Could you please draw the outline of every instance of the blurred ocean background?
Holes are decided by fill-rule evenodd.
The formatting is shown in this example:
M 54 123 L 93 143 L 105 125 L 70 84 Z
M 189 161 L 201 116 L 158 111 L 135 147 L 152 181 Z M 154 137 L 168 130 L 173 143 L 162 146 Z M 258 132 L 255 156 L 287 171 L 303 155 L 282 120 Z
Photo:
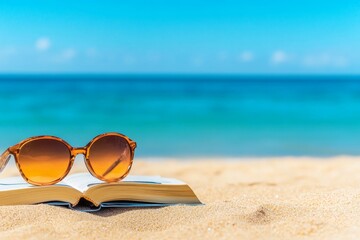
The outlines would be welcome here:
M 360 24 L 360 2 L 355 0 L 341 1 L 310 0 L 294 1 L 275 0 L 270 3 L 261 0 L 249 1 L 142 1 L 119 1 L 107 0 L 89 3 L 83 0 L 74 1 L 14 0 L 0 3 L 0 151 L 33 135 L 53 135 L 61 137 L 74 146 L 84 146 L 96 135 L 111 131 L 121 132 L 138 142 L 137 157 L 174 157 L 307 156 L 360 155 Z
M 143 157 L 172 156 L 229 156 L 270 156 L 301 155 L 328 156 L 345 154 L 350 155 L 360 154 L 360 80 L 358 76 L 286 75 L 271 76 L 253 75 L 165 75 L 125 75 L 78 74 L 58 75 L 4 75 L 0 76 L 0 149 L 4 149 L 30 136 L 43 135 L 53 135 L 61 137 L 74 146 L 83 146 L 98 134 L 110 131 L 123 133 L 138 142 L 137 156 Z

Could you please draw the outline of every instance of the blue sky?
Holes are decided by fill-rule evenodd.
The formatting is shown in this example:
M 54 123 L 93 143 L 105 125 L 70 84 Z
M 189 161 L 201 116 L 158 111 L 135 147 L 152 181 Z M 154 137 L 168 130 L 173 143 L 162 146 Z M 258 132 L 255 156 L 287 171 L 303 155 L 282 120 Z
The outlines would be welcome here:
M 32 1 L 20 0 L 0 1 L 0 73 L 51 73 L 56 72 L 67 73 L 86 72 L 109 73 L 296 73 L 316 73 L 355 74 L 360 72 L 360 1 L 326 1 L 322 0 L 264 1 L 257 0 L 249 1 L 108 1 Z

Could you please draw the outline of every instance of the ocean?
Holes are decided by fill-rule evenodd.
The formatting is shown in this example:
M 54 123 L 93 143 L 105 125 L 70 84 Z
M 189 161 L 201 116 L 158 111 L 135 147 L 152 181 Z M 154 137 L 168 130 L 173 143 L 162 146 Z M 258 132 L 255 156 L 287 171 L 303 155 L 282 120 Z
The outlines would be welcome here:
M 4 149 L 30 136 L 43 135 L 53 135 L 61 137 L 74 146 L 85 146 L 92 138 L 101 133 L 115 131 L 127 135 L 138 143 L 136 155 L 142 157 L 197 157 L 286 156 L 309 156 L 360 155 L 360 77 L 354 76 L 262 76 L 226 75 L 79 75 L 0 75 L 0 149 Z

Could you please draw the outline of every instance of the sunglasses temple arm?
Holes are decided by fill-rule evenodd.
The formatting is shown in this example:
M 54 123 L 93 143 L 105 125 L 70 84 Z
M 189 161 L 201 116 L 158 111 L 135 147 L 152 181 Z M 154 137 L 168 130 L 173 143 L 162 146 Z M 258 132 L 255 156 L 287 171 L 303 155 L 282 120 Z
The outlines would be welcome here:
M 104 177 L 108 174 L 121 162 L 122 158 L 118 158 L 104 173 L 101 175 Z
M 0 172 L 2 172 L 2 171 L 5 167 L 11 156 L 11 155 L 8 149 L 6 150 L 1 154 L 0 159 Z

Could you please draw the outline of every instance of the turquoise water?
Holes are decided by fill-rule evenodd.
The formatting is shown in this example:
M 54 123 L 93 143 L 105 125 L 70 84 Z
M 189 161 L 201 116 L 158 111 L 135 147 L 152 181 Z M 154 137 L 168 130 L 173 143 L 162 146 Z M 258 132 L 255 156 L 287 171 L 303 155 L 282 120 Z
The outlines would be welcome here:
M 121 132 L 138 142 L 137 156 L 266 156 L 295 155 L 319 155 L 360 154 L 360 77 L 328 76 L 272 76 L 168 75 L 0 75 L 0 149 L 4 149 L 32 135 L 55 135 L 63 138 L 74 146 L 83 146 L 95 135 L 109 131 Z

